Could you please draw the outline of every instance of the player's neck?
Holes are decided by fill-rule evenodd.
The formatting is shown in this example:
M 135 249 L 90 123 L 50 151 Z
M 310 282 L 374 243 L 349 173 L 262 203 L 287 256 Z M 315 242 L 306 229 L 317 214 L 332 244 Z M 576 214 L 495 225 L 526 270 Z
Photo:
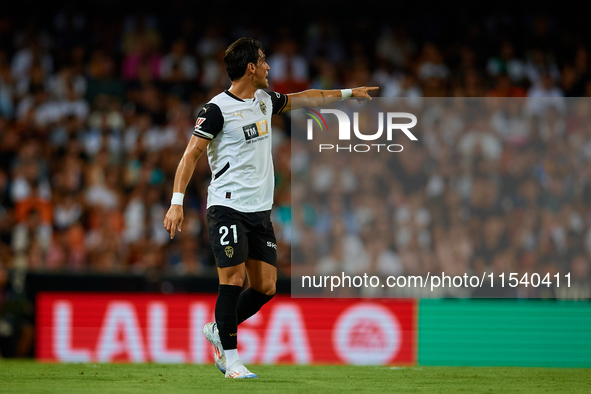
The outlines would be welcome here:
M 254 94 L 258 88 L 248 81 L 239 80 L 241 81 L 233 81 L 231 87 L 227 90 L 235 96 L 241 99 L 250 99 L 254 98 Z

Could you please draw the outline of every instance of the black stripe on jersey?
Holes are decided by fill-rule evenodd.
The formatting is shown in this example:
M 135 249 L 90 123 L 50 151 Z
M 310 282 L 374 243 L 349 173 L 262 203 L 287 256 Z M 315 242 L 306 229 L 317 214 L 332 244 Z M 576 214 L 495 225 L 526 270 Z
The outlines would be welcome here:
M 272 114 L 280 114 L 283 110 L 287 104 L 288 99 L 287 95 L 282 94 L 277 92 L 267 92 L 270 96 L 272 102 L 273 110 Z
M 219 171 L 214 175 L 214 180 L 218 179 L 221 176 L 230 168 L 230 164 L 228 161 L 225 166 Z
M 218 133 L 222 130 L 224 122 L 223 116 L 219 106 L 213 103 L 206 103 L 198 114 L 193 135 L 210 140 L 216 137 Z

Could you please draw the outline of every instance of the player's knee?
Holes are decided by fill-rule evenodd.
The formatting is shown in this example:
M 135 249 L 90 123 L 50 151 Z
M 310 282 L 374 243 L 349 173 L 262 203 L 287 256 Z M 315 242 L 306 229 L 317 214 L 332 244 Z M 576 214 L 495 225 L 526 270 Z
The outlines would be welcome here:
M 238 276 L 234 276 L 227 279 L 228 284 L 227 282 L 226 284 L 234 286 L 238 286 L 242 287 L 244 285 L 245 279 L 246 278 Z
M 238 286 L 242 287 L 244 284 L 245 280 L 245 276 L 238 273 L 235 274 L 230 276 L 222 277 L 219 278 L 221 284 L 229 285 L 234 286 Z
M 268 296 L 273 296 L 276 292 L 276 286 L 275 282 L 268 282 L 270 283 L 266 283 L 263 290 L 263 294 L 267 295 Z

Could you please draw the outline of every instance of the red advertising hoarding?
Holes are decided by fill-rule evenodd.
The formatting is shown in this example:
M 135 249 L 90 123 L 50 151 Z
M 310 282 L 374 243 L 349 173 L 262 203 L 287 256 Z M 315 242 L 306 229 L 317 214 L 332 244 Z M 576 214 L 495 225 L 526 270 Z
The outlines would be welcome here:
M 215 295 L 174 295 L 87 293 L 44 293 L 39 295 L 36 305 L 37 326 L 36 356 L 40 361 L 75 362 L 139 362 L 208 363 L 213 361 L 211 347 L 200 331 L 206 323 L 214 320 Z M 258 313 L 239 326 L 239 351 L 244 363 L 350 364 L 397 365 L 413 365 L 416 361 L 416 302 L 411 300 L 293 299 L 287 296 L 277 296 Z

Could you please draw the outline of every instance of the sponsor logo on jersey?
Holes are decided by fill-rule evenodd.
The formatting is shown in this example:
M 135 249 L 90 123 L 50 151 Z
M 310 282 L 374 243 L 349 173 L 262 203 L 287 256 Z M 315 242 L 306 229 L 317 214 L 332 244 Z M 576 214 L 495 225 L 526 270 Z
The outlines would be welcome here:
M 264 115 L 266 115 L 267 114 L 266 105 L 264 101 L 260 101 L 259 105 L 261 110 Z
M 232 246 L 226 246 L 225 249 L 225 254 L 226 254 L 228 258 L 232 258 L 234 253 L 234 250 Z
M 243 131 L 245 136 L 246 142 L 262 136 L 266 135 L 269 131 L 268 124 L 266 119 L 243 127 Z

